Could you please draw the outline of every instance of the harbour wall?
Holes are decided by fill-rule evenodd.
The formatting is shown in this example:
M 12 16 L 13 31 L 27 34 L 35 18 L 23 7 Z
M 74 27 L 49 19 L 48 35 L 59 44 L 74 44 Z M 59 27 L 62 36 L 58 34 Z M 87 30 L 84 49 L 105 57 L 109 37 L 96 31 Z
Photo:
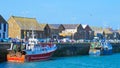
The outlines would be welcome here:
M 82 55 L 88 55 L 90 47 L 90 43 L 59 43 L 55 45 L 57 46 L 57 50 L 54 52 L 53 57 L 58 57 L 69 56 Z M 10 43 L 0 43 L 0 62 L 5 61 L 6 61 L 6 56 L 8 52 L 7 49 L 11 48 L 10 47 Z M 120 53 L 120 43 L 111 43 L 113 47 L 113 53 Z
M 82 55 L 88 55 L 90 47 L 90 43 L 72 43 L 74 44 L 68 43 L 63 43 L 61 44 L 57 44 L 58 49 L 56 50 L 53 56 L 58 57 L 65 56 L 69 56 Z M 120 43 L 111 43 L 113 48 L 113 53 L 120 53 Z
M 90 46 L 90 43 L 62 43 L 58 44 L 55 45 L 57 45 L 57 49 L 54 53 L 53 56 L 58 57 L 64 56 L 68 56 L 81 55 L 88 55 L 89 50 Z
M 120 53 L 120 43 L 111 43 L 113 48 L 113 53 Z
M 8 52 L 7 49 L 10 48 L 10 43 L 1 43 L 0 41 L 0 62 L 6 61 L 6 58 L 8 57 L 6 57 Z

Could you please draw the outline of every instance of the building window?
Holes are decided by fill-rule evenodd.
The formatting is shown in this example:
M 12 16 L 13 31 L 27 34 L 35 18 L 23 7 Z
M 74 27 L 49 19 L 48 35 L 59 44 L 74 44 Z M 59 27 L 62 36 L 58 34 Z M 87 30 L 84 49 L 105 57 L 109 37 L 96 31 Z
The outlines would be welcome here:
M 27 36 L 28 38 L 30 33 L 28 32 L 27 32 Z
M 0 29 L 1 31 L 1 26 L 2 24 L 0 22 Z
M 42 34 L 38 34 L 40 35 L 40 38 L 42 38 Z
M 4 31 L 6 31 L 6 24 L 4 24 Z
M 1 37 L 1 32 L 0 34 L 0 39 Z

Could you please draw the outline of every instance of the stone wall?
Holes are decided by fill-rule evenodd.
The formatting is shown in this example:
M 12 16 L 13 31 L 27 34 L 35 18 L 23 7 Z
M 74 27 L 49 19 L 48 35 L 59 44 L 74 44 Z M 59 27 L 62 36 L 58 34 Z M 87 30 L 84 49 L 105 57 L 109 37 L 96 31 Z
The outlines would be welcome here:
M 120 43 L 111 43 L 113 48 L 113 53 L 119 53 L 120 51 Z
M 53 55 L 53 56 L 57 57 L 68 56 L 81 55 L 88 55 L 90 47 L 90 43 L 73 43 L 75 44 L 68 43 L 64 43 L 62 44 L 57 44 L 57 48 L 58 48 Z M 120 43 L 111 43 L 113 48 L 113 53 L 119 53 L 120 51 Z
M 6 51 L 8 50 L 0 49 L 0 62 L 6 61 L 6 58 L 8 57 L 6 57 L 8 52 Z
M 62 44 L 57 44 L 57 50 L 54 52 L 53 57 L 58 57 L 69 56 L 82 55 L 88 55 L 90 46 L 90 43 L 60 43 Z M 5 61 L 6 61 L 6 56 L 8 52 L 6 49 L 10 48 L 10 43 L 0 43 L 0 62 Z M 113 53 L 119 53 L 120 51 L 120 43 L 111 43 L 113 47 Z
M 88 55 L 90 46 L 90 43 L 72 43 L 74 44 L 68 43 L 65 43 L 61 44 L 57 44 L 57 48 L 58 48 L 53 55 L 53 56 L 57 57 L 64 56 L 68 56 L 81 55 Z
M 0 62 L 6 61 L 6 58 L 8 51 L 6 50 L 10 48 L 10 43 L 1 43 L 0 41 Z

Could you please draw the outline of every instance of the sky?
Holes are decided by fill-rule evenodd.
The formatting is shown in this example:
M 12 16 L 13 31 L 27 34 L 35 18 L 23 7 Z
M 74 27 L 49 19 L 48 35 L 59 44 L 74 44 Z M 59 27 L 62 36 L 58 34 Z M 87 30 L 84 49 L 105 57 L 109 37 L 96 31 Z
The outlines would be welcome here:
M 1 0 L 0 3 L 0 13 L 6 21 L 13 15 L 14 16 L 28 17 L 32 18 L 36 18 L 39 23 L 57 24 L 87 24 L 91 26 L 109 27 L 112 27 L 114 29 L 119 29 L 120 27 L 120 0 Z

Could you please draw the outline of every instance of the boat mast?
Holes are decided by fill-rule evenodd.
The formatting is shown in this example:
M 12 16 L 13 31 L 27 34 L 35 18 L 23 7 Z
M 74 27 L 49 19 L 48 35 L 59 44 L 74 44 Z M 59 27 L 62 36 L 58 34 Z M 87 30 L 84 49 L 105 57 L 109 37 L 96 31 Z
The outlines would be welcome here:
M 34 35 L 35 37 L 34 32 L 34 28 L 33 23 L 31 28 L 32 32 L 31 36 L 34 40 Z
M 32 31 L 32 36 L 33 40 L 35 35 L 34 34 L 33 28 Z

